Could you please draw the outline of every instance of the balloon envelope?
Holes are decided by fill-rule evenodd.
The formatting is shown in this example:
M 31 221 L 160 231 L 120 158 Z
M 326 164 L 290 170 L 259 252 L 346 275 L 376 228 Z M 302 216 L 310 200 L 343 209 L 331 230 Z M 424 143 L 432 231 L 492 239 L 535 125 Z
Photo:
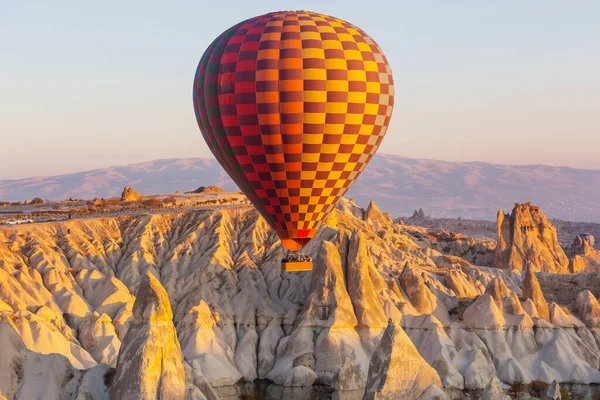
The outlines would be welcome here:
M 394 97 L 392 73 L 384 55 L 376 43 L 360 29 L 340 19 L 308 11 L 282 11 L 267 14 L 246 20 L 228 29 L 213 41 L 200 60 L 195 76 L 193 96 L 197 120 L 204 138 L 217 160 L 277 233 L 285 247 L 297 251 L 313 237 L 319 225 L 364 169 L 377 150 L 386 132 L 392 112 Z

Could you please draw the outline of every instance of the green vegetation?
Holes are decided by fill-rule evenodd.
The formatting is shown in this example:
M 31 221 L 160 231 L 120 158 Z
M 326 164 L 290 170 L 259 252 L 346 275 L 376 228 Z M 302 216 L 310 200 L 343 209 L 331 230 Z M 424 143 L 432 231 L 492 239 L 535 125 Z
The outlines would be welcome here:
M 549 385 L 544 382 L 539 380 L 536 380 L 531 382 L 528 386 L 528 390 L 530 395 L 534 396 L 539 398 L 545 395 L 547 391 Z
M 145 199 L 140 202 L 144 205 L 144 206 L 152 208 L 158 208 L 162 206 L 163 206 L 163 202 L 157 198 L 153 196 L 152 196 Z
M 525 384 L 521 381 L 515 381 L 517 382 L 513 382 L 510 386 L 509 392 L 516 400 L 519 396 L 519 394 L 523 392 L 525 388 Z

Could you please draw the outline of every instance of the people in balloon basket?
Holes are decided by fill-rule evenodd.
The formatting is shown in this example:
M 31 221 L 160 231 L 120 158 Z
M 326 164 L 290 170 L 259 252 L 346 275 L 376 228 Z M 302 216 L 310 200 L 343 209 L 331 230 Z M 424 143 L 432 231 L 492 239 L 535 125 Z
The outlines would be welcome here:
M 312 261 L 311 257 L 310 257 L 306 255 L 299 254 L 298 252 L 290 252 L 283 260 L 283 262 L 308 262 Z

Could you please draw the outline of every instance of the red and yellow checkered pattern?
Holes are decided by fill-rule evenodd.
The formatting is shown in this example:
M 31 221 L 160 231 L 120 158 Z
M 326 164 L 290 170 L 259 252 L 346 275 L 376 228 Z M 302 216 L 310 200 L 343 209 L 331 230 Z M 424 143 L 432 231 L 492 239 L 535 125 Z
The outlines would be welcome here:
M 393 77 L 386 59 L 378 45 L 360 29 L 340 19 L 308 11 L 280 11 L 249 19 L 234 26 L 217 37 L 204 54 L 197 69 L 194 84 L 194 105 L 199 126 L 209 147 L 219 162 L 275 230 L 287 249 L 296 250 L 306 244 L 315 233 L 319 225 L 364 169 L 383 139 L 391 117 L 394 100 Z

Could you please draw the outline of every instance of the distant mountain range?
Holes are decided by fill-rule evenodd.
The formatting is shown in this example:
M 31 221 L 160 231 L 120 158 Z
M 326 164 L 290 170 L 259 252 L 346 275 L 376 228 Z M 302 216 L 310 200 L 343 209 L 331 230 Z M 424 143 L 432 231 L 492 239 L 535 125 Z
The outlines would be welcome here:
M 530 201 L 539 206 L 551 217 L 574 221 L 600 222 L 600 170 L 588 170 L 538 165 L 534 166 L 520 166 L 492 164 L 481 162 L 452 162 L 410 158 L 386 154 L 377 154 L 349 192 L 348 197 L 353 197 L 361 206 L 366 206 L 370 200 L 375 200 L 382 210 L 390 212 L 394 216 L 405 216 L 411 214 L 414 209 L 423 208 L 427 214 L 437 217 L 456 217 L 495 220 L 498 208 L 512 209 L 514 203 Z M 118 197 L 126 184 L 143 194 L 154 194 L 190 191 L 200 186 L 217 185 L 228 191 L 237 191 L 237 188 L 214 159 L 166 159 L 49 177 L 40 177 L 0 181 L 0 200 L 22 200 L 40 197 L 55 200 L 70 198 Z

